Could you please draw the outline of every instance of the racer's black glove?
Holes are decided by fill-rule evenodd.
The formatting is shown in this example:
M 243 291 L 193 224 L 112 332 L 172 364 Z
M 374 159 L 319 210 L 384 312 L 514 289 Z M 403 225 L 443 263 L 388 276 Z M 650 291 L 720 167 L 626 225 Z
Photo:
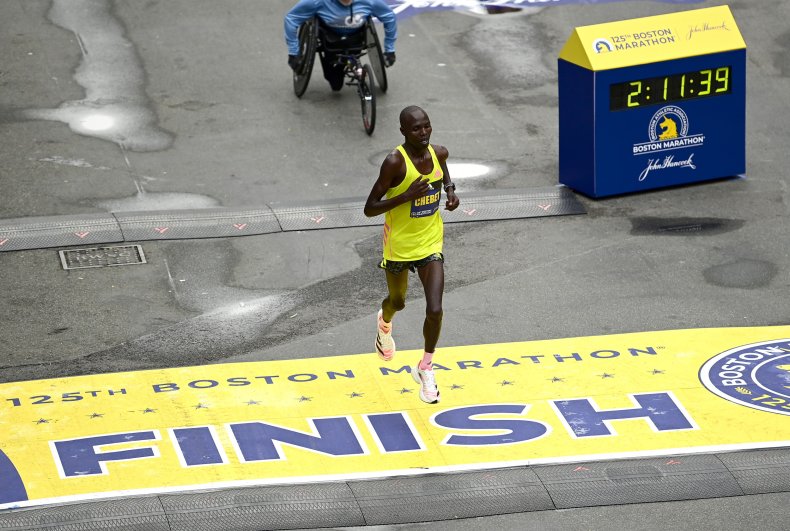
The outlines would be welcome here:
M 298 70 L 299 62 L 299 57 L 296 55 L 288 55 L 288 64 L 290 68 L 294 71 Z
M 384 55 L 383 53 L 384 57 L 385 66 L 388 67 L 392 66 L 396 61 L 396 57 L 395 52 L 385 52 Z

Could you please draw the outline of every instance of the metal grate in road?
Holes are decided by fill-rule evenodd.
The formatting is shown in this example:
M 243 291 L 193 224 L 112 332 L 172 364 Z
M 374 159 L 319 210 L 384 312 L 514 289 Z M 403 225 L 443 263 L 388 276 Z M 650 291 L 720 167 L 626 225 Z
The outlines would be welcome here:
M 133 265 L 146 263 L 145 255 L 141 245 L 118 245 L 120 246 L 97 247 L 95 248 L 60 250 L 59 253 L 62 265 L 64 270 Z

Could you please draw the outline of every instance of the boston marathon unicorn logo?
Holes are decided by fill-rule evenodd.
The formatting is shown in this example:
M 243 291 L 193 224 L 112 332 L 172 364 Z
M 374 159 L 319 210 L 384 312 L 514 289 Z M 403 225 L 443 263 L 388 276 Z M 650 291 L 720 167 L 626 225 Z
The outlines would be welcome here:
M 656 112 L 650 120 L 649 129 L 649 137 L 652 142 L 673 139 L 680 137 L 687 137 L 689 129 L 689 119 L 685 111 L 677 106 L 671 105 L 662 108 Z
M 670 139 L 678 137 L 677 125 L 675 121 L 668 116 L 664 116 L 664 119 L 658 124 L 662 131 L 658 136 L 658 139 L 663 140 Z
M 748 345 L 731 349 L 712 358 L 706 362 L 700 371 L 700 380 L 709 391 L 727 400 L 747 407 L 784 415 L 790 415 L 790 339 L 782 339 Z
M 608 40 L 604 38 L 599 38 L 594 41 L 592 46 L 595 53 L 599 54 L 604 53 L 611 52 L 614 48 L 613 44 Z

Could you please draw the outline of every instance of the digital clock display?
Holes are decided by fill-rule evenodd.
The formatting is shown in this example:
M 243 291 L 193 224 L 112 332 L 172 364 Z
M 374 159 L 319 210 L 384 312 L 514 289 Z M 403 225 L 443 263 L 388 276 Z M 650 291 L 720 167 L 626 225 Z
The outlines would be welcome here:
M 731 66 L 725 66 L 716 68 L 706 69 L 684 73 L 625 82 L 610 85 L 610 110 L 614 111 L 685 100 L 727 94 L 732 91 L 731 80 Z

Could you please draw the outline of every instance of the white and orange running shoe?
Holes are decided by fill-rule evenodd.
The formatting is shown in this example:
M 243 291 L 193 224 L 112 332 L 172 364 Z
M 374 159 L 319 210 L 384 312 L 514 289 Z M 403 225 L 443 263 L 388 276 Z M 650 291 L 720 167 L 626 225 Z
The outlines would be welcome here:
M 418 364 L 412 368 L 411 373 L 415 381 L 420 385 L 420 389 L 419 393 L 420 399 L 427 403 L 434 404 L 440 402 L 440 394 L 436 382 L 433 369 L 425 370 L 420 369 Z
M 379 357 L 385 361 L 391 361 L 395 355 L 396 349 L 395 343 L 392 337 L 392 323 L 385 323 L 382 317 L 383 311 L 379 310 L 377 317 L 377 334 L 375 343 L 375 347 Z

